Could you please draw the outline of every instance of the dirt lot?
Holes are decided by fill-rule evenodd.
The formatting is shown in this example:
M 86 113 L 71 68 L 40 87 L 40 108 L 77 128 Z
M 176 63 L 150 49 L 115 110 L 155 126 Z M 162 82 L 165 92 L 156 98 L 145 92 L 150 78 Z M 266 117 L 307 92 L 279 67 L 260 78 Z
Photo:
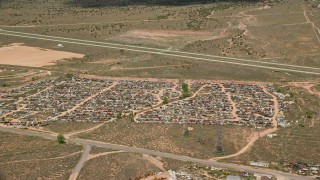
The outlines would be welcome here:
M 40 67 L 49 65 L 53 65 L 56 61 L 64 59 L 77 58 L 81 58 L 85 55 L 73 53 L 53 50 L 38 48 L 26 46 L 25 45 L 16 43 L 17 44 L 11 44 L 5 47 L 1 47 L 0 50 L 0 64 L 11 65 L 15 65 L 33 67 Z
M 1 131 L 0 136 L 1 141 L 0 152 L 0 179 L 38 179 L 36 178 L 45 179 L 49 178 L 62 179 L 67 179 L 69 176 L 73 167 L 74 167 L 77 162 L 82 150 L 81 146 L 70 144 L 65 144 L 61 145 L 53 141 L 35 137 L 18 135 L 7 133 L 2 133 Z

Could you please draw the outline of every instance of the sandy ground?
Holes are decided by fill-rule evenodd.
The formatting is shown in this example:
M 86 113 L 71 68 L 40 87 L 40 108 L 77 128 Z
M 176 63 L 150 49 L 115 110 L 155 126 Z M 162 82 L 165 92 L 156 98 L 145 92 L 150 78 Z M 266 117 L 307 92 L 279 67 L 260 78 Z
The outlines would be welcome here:
M 81 58 L 85 55 L 75 53 L 60 51 L 39 48 L 26 46 L 22 44 L 15 43 L 13 44 L 8 45 L 10 46 L 2 47 L 0 49 L 0 64 L 13 65 L 25 66 L 32 67 L 40 67 L 48 65 L 53 65 L 56 61 L 64 59 L 73 58 Z
M 158 159 L 154 157 L 147 154 L 143 154 L 143 159 L 150 162 L 163 171 L 165 171 L 164 164 Z
M 212 34 L 211 32 L 207 31 L 198 32 L 192 31 L 184 31 L 166 30 L 152 30 L 141 29 L 137 30 L 133 30 L 129 31 L 123 35 L 122 36 L 136 37 L 143 38 L 147 38 L 157 40 L 164 38 L 169 38 L 182 36 L 193 35 L 208 35 Z
M 184 41 L 185 43 L 189 43 L 200 40 L 212 40 L 216 39 L 220 37 L 217 33 L 206 31 L 194 31 L 184 30 L 180 31 L 174 30 L 154 30 L 140 29 L 136 29 L 134 30 L 130 30 L 117 36 L 108 39 L 123 40 L 128 40 L 132 41 L 134 37 L 135 42 L 138 38 L 138 40 L 151 40 L 151 41 L 159 43 L 163 45 L 170 45 L 165 43 L 169 42 Z
M 317 84 L 319 83 L 313 82 L 293 82 L 288 84 L 298 87 L 301 87 L 305 89 L 311 94 L 319 95 L 320 97 L 320 91 L 318 91 L 313 87 Z

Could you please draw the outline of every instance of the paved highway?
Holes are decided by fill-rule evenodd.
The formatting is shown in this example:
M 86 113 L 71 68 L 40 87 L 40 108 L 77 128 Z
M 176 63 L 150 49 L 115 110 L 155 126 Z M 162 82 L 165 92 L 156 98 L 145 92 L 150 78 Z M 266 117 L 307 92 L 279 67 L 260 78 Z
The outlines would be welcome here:
M 243 66 L 268 69 L 278 71 L 282 71 L 300 73 L 314 75 L 320 75 L 320 68 L 294 65 L 277 63 L 244 59 L 232 57 L 227 57 L 210 55 L 195 53 L 172 50 L 161 49 L 157 48 L 144 47 L 131 45 L 127 45 L 112 43 L 85 40 L 69 38 L 50 36 L 35 34 L 12 31 L 2 30 L 0 28 L 0 34 L 8 36 L 48 41 L 51 41 L 61 43 L 75 44 L 80 45 L 96 47 L 114 49 L 121 49 L 130 51 L 146 53 L 167 56 L 198 60 L 210 62 L 215 62 Z
M 189 162 L 218 167 L 237 170 L 240 171 L 246 171 L 254 173 L 268 174 L 275 176 L 279 179 L 277 180 L 283 179 L 304 180 L 315 179 L 310 177 L 304 177 L 296 175 L 268 169 L 256 168 L 235 164 L 224 163 L 210 160 L 199 159 L 186 156 L 176 155 L 176 154 L 160 152 L 148 149 L 132 147 L 122 145 L 106 143 L 102 142 L 88 140 L 76 138 L 66 138 L 67 142 L 75 143 L 84 145 L 85 147 L 94 146 L 109 149 L 117 150 L 121 150 L 127 152 L 146 154 L 168 158 Z M 5 132 L 13 133 L 17 134 L 34 136 L 54 140 L 56 139 L 56 136 L 40 132 L 25 130 L 14 128 L 10 128 L 0 127 L 0 131 Z

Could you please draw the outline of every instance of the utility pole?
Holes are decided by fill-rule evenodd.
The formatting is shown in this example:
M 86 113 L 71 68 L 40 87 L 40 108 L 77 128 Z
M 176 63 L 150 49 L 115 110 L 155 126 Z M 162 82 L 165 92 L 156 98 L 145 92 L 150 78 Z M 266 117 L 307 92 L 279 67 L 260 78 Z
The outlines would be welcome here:
M 204 145 L 203 134 L 203 128 L 204 130 L 202 122 L 202 120 L 199 124 L 199 138 L 198 143 L 199 141 L 201 145 Z
M 260 133 L 260 128 L 262 127 L 257 127 L 258 135 L 259 140 L 261 136 Z
M 183 120 L 183 136 L 186 137 L 184 136 L 189 136 L 189 132 L 187 122 L 187 120 Z
M 216 126 L 217 124 L 216 131 L 216 148 L 215 152 L 218 154 L 222 154 L 223 153 L 222 140 L 222 121 L 218 120 Z

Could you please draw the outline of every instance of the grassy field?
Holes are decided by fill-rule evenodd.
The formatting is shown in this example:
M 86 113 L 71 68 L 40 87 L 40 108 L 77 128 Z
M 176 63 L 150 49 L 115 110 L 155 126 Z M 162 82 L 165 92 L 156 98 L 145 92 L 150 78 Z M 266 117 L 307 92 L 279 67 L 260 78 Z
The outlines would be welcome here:
M 292 93 L 293 95 L 292 99 L 295 103 L 287 114 L 288 114 L 287 119 L 291 120 L 292 126 L 287 128 L 281 128 L 276 132 L 278 136 L 271 139 L 267 138 L 262 138 L 257 141 L 250 151 L 238 157 L 230 159 L 227 161 L 235 162 L 248 163 L 252 160 L 261 160 L 278 163 L 282 161 L 290 162 L 313 163 L 320 163 L 319 159 L 320 143 L 319 139 L 320 121 L 320 114 L 319 110 L 320 104 L 320 100 L 319 96 L 311 95 L 304 89 L 291 87 L 286 87 L 284 92 Z
M 82 147 L 77 145 L 69 144 L 58 144 L 57 142 L 40 138 L 30 136 L 14 135 L 16 134 L 4 133 L 0 132 L 1 145 L 0 148 L 0 166 L 1 178 L 8 179 L 35 179 L 39 178 L 43 179 L 50 178 L 63 179 L 67 179 L 69 176 L 73 167 L 74 167 L 80 157 Z
M 190 132 L 190 137 L 185 137 L 182 135 L 183 129 L 182 125 L 172 124 L 138 124 L 126 119 L 120 119 L 115 122 L 106 124 L 101 127 L 100 128 L 89 133 L 77 135 L 81 138 L 101 141 L 106 142 L 126 145 L 151 149 L 160 151 L 186 155 L 196 157 L 209 158 L 217 155 L 214 153 L 216 130 L 216 126 L 204 126 L 203 137 L 204 144 L 202 145 L 198 142 L 199 138 L 199 129 L 198 125 L 194 125 L 194 130 Z M 247 142 L 249 136 L 253 130 L 249 128 L 243 127 L 227 126 L 223 128 L 223 145 L 225 154 L 231 154 L 236 152 L 242 148 Z

